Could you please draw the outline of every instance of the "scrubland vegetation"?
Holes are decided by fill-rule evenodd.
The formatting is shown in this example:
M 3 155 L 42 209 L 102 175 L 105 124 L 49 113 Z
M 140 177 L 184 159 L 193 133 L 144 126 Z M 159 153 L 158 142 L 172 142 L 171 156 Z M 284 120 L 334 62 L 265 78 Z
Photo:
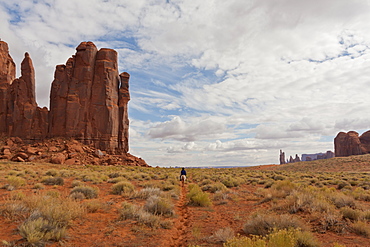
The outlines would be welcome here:
M 327 161 L 323 161 L 320 171 L 307 171 L 306 167 L 308 163 L 275 167 L 270 169 L 239 168 L 221 169 L 187 169 L 189 177 L 183 189 L 179 182 L 179 169 L 169 168 L 115 167 L 88 166 L 84 167 L 43 164 L 17 163 L 0 163 L 0 227 L 9 231 L 0 233 L 0 240 L 3 246 L 69 246 L 76 245 L 78 238 L 84 244 L 80 234 L 88 234 L 94 227 L 104 229 L 104 236 L 114 236 L 115 246 L 164 246 L 179 243 L 186 246 L 268 246 L 281 247 L 294 246 L 307 247 L 330 246 L 352 246 L 346 235 L 362 246 L 370 246 L 370 174 L 359 169 L 350 171 L 325 172 L 323 167 Z M 184 236 L 170 239 L 177 234 Z M 342 165 L 337 158 L 338 168 Z M 363 157 L 353 159 L 362 161 Z M 101 236 L 99 241 L 105 241 Z

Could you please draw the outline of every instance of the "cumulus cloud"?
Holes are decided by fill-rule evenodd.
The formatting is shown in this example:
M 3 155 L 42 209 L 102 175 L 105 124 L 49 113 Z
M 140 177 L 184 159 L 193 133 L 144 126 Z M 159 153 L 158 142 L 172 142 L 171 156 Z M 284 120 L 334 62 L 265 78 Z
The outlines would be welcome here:
M 274 162 L 277 155 L 273 150 L 281 146 L 295 152 L 331 148 L 332 143 L 322 142 L 322 137 L 336 136 L 337 131 L 360 130 L 369 129 L 368 108 L 370 101 L 367 90 L 370 80 L 370 33 L 368 29 L 370 6 L 367 1 L 357 0 L 322 0 L 304 1 L 288 0 L 278 1 L 274 0 L 258 1 L 253 0 L 155 1 L 133 0 L 122 1 L 110 0 L 58 0 L 12 1 L 0 0 L 1 39 L 9 43 L 11 54 L 19 68 L 25 51 L 29 52 L 33 60 L 36 72 L 37 102 L 42 106 L 48 105 L 48 98 L 55 65 L 64 63 L 75 52 L 75 48 L 81 41 L 92 40 L 100 47 L 115 48 L 119 54 L 119 69 L 131 73 L 130 86 L 131 151 L 155 165 L 176 164 L 176 157 L 186 163 L 229 164 L 233 162 L 240 164 L 257 162 L 268 163 Z
M 226 127 L 224 124 L 216 122 L 210 119 L 204 119 L 192 122 L 187 122 L 183 121 L 181 117 L 175 116 L 172 120 L 163 122 L 158 124 L 154 126 L 149 130 L 148 134 L 151 138 L 172 139 L 182 141 L 186 141 L 190 142 L 199 139 L 210 138 L 221 135 L 226 131 Z

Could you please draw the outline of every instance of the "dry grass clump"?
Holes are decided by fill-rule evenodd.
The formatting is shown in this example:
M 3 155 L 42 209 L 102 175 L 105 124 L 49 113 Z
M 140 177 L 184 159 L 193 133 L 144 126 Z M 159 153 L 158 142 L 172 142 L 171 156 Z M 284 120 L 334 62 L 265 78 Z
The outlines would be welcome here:
M 119 211 L 120 215 L 120 220 L 124 220 L 131 219 L 136 220 L 139 224 L 143 224 L 153 228 L 163 227 L 162 228 L 166 229 L 170 228 L 170 223 L 161 219 L 160 216 L 154 215 L 144 210 L 142 207 L 128 203 L 129 202 L 125 202 L 123 203 L 122 204 L 122 209 Z
M 53 197 L 43 194 L 37 194 L 25 197 L 20 200 L 15 200 L 9 199 L 5 204 L 1 210 L 1 213 L 6 215 L 11 218 L 16 218 L 24 221 L 18 228 L 21 236 L 32 246 L 42 246 L 47 241 L 58 241 L 64 237 L 65 237 L 66 229 L 69 225 L 70 221 L 85 214 L 85 208 L 73 200 L 67 198 Z
M 189 194 L 188 192 L 187 197 L 189 200 L 189 204 L 196 206 L 206 207 L 211 205 L 211 201 L 207 193 L 203 192 L 198 185 L 194 184 L 190 184 L 189 187 Z
M 355 221 L 359 220 L 362 215 L 362 211 L 355 209 L 353 209 L 349 207 L 344 207 L 340 209 L 340 213 L 341 213 L 344 219 L 349 219 L 353 221 Z
M 89 186 L 77 186 L 72 189 L 70 193 L 70 196 L 74 197 L 73 194 L 83 194 L 84 198 L 88 199 L 97 198 L 98 196 L 99 191 L 98 188 L 94 188 Z
M 218 242 L 224 243 L 231 239 L 235 236 L 235 233 L 233 229 L 229 227 L 225 227 L 227 228 L 222 228 L 217 230 L 213 235 L 211 238 L 215 241 Z
M 88 213 L 94 213 L 96 212 L 103 207 L 103 206 L 102 202 L 101 202 L 97 200 L 88 200 L 90 201 L 85 201 L 83 204 L 86 209 Z
M 14 190 L 26 185 L 27 184 L 25 179 L 20 177 L 14 176 L 9 176 L 7 179 L 7 184 L 2 187 L 2 188 L 6 189 L 10 191 Z
M 130 196 L 133 198 L 147 199 L 151 196 L 160 196 L 164 193 L 158 188 L 151 187 L 147 187 L 138 191 L 134 191 L 134 193 Z
M 64 185 L 64 179 L 60 177 L 48 177 L 46 178 L 45 178 L 40 182 L 46 185 Z
M 265 236 L 274 229 L 278 229 L 278 230 L 282 229 L 297 228 L 305 230 L 307 229 L 307 227 L 302 220 L 292 215 L 288 215 L 284 214 L 283 215 L 263 214 L 257 214 L 250 218 L 244 226 L 243 230 L 246 234 L 255 235 L 260 235 Z
M 353 222 L 352 228 L 353 232 L 357 234 L 365 237 L 370 238 L 370 225 L 367 223 L 363 221 L 358 221 L 354 223 Z
M 213 183 L 207 184 L 202 186 L 202 190 L 204 191 L 208 191 L 212 193 L 214 193 L 218 191 L 226 191 L 227 189 L 227 188 L 223 183 L 217 182 L 218 183 Z
M 163 215 L 170 216 L 174 215 L 174 206 L 172 202 L 169 199 L 162 197 L 154 195 L 152 196 L 150 196 L 146 201 L 145 206 L 144 204 L 144 209 L 149 212 L 156 215 Z
M 135 188 L 133 184 L 129 182 L 122 181 L 117 183 L 112 186 L 112 194 L 119 195 L 121 195 L 131 193 L 133 192 Z
M 337 192 L 333 193 L 329 193 L 326 195 L 329 200 L 338 208 L 347 207 L 355 207 L 355 201 L 353 197 L 348 195 L 346 195 L 340 192 Z
M 317 247 L 321 246 L 315 237 L 310 232 L 304 231 L 303 232 L 298 229 L 288 228 L 290 229 L 273 229 L 270 233 L 265 236 L 261 236 L 243 237 L 237 236 L 233 238 L 226 241 L 223 245 L 225 247 L 242 247 L 246 246 L 251 247 Z

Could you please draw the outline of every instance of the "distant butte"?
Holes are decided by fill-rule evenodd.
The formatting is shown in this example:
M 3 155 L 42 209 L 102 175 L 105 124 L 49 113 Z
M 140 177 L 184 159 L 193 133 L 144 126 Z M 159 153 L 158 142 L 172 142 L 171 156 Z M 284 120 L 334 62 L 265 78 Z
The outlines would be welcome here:
M 93 42 L 82 42 L 76 49 L 76 54 L 69 58 L 65 65 L 57 65 L 52 83 L 50 97 L 50 111 L 46 107 L 42 108 L 37 106 L 35 92 L 35 72 L 30 55 L 26 53 L 21 65 L 21 77 L 16 79 L 16 66 L 9 53 L 8 44 L 0 40 L 0 135 L 11 137 L 19 137 L 25 142 L 29 143 L 55 137 L 70 138 L 115 155 L 126 155 L 129 150 L 128 140 L 129 136 L 128 101 L 130 100 L 129 87 L 129 79 L 130 75 L 126 72 L 119 74 L 116 50 L 104 48 L 98 50 Z

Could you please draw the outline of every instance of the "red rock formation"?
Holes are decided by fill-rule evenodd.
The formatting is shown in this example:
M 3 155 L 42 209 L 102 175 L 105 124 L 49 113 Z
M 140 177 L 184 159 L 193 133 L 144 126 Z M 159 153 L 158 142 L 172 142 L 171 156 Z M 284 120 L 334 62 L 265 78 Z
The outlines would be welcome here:
M 7 74 L 6 79 L 3 77 L 4 80 L 0 83 L 0 100 L 1 104 L 0 109 L 0 119 L 1 123 L 0 128 L 0 132 L 9 136 L 16 136 L 28 141 L 36 139 L 41 139 L 45 138 L 47 134 L 48 112 L 46 108 L 42 109 L 37 107 L 35 93 L 35 74 L 31 58 L 28 53 L 25 53 L 25 57 L 22 62 L 21 67 L 21 77 L 12 81 L 15 74 L 15 65 L 9 54 L 6 63 L 3 62 L 1 69 L 3 75 Z M 4 54 L 8 52 L 7 49 L 2 49 L 2 58 L 6 57 Z M 2 46 L 6 48 L 5 44 L 0 46 Z
M 338 157 L 342 157 L 354 155 L 359 155 L 363 154 L 370 153 L 370 131 L 365 132 L 360 138 L 358 133 L 354 131 L 350 131 L 347 133 L 341 132 L 336 136 L 334 140 L 335 152 L 335 156 Z
M 8 134 L 7 121 L 6 122 L 7 114 L 7 102 L 9 89 L 10 85 L 15 78 L 16 74 L 15 69 L 15 64 L 11 56 L 10 57 L 8 46 L 6 42 L 0 40 L 0 133 Z
M 22 138 L 27 143 L 49 137 L 73 138 L 85 144 L 93 145 L 98 151 L 102 150 L 112 154 L 123 154 L 121 161 L 126 163 L 146 165 L 145 161 L 128 154 L 129 147 L 128 142 L 129 121 L 127 107 L 130 99 L 129 88 L 129 73 L 118 74 L 117 51 L 111 49 L 103 48 L 98 50 L 92 42 L 82 42 L 76 49 L 76 54 L 69 59 L 65 65 L 57 65 L 50 93 L 50 112 L 45 108 L 39 108 L 36 103 L 35 90 L 35 73 L 30 56 L 27 52 L 21 66 L 21 78 L 15 79 L 15 65 L 9 54 L 8 45 L 4 42 L 0 42 L 0 134 Z M 13 159 L 26 159 L 22 156 L 18 156 Z M 3 155 L 9 156 L 8 148 Z M 69 159 L 75 158 L 72 154 Z
M 286 163 L 285 160 L 285 154 L 286 153 L 282 152 L 282 150 L 280 150 L 280 157 L 279 155 L 280 164 L 285 164 Z
M 128 152 L 128 121 L 127 106 L 130 98 L 128 88 L 129 73 L 123 73 L 119 77 L 117 59 L 117 53 L 115 50 L 103 48 L 98 51 L 93 42 L 82 42 L 77 48 L 77 54 L 69 59 L 66 65 L 59 65 L 56 67 L 55 78 L 52 84 L 50 100 L 50 116 L 49 137 L 72 137 L 86 144 L 90 144 L 97 148 L 113 153 L 123 154 Z

